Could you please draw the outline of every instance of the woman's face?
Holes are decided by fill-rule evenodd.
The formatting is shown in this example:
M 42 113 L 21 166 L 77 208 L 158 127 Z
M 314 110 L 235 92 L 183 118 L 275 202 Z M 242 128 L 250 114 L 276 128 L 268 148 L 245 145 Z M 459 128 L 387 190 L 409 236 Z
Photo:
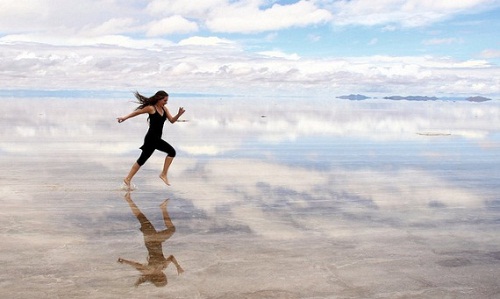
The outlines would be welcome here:
M 166 105 L 168 101 L 168 96 L 165 96 L 164 98 L 160 100 L 162 103 L 162 105 Z

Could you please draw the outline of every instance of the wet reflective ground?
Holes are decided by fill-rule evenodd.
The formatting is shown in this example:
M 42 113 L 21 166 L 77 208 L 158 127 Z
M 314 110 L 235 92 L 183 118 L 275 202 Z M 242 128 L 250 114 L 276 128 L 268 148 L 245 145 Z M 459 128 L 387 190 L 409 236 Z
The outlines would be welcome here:
M 148 124 L 143 116 L 118 124 L 115 118 L 132 110 L 134 105 L 124 100 L 68 99 L 1 99 L 0 124 L 0 219 L 2 244 L 0 248 L 0 298 L 479 298 L 500 297 L 500 131 L 500 103 L 373 101 L 275 99 L 170 99 L 170 110 L 186 107 L 185 122 L 165 126 L 164 138 L 175 146 L 178 153 L 170 172 L 171 187 L 166 187 L 158 177 L 163 161 L 163 155 L 156 152 L 134 179 L 138 189 L 128 194 L 121 189 L 121 181 L 137 157 Z

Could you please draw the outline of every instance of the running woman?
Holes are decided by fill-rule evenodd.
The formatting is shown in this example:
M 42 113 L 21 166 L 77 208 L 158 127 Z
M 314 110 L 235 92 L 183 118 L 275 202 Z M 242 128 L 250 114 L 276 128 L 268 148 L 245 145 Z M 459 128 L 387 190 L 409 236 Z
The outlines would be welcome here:
M 164 163 L 163 169 L 159 177 L 166 185 L 170 185 L 167 175 L 170 166 L 176 154 L 175 149 L 168 143 L 161 138 L 164 124 L 167 119 L 173 124 L 183 115 L 185 111 L 183 107 L 179 108 L 177 115 L 172 116 L 166 106 L 169 96 L 166 92 L 161 90 L 151 97 L 146 97 L 136 92 L 134 94 L 140 105 L 132 112 L 125 116 L 116 118 L 120 124 L 130 118 L 143 114 L 148 113 L 149 127 L 144 139 L 144 144 L 139 148 L 143 151 L 137 161 L 133 164 L 129 173 L 123 181 L 127 190 L 132 190 L 131 184 L 132 178 L 151 156 L 155 150 L 159 150 L 167 154 Z

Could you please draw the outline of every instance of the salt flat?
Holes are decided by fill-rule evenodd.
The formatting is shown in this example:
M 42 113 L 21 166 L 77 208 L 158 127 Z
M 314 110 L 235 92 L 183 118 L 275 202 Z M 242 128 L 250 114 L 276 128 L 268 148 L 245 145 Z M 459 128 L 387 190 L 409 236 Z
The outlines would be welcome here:
M 121 188 L 121 180 L 137 157 L 147 125 L 145 117 L 118 124 L 115 119 L 134 108 L 134 103 L 112 99 L 5 99 L 0 114 L 0 200 L 1 248 L 0 296 L 7 298 L 322 298 L 494 298 L 500 295 L 500 200 L 498 196 L 500 189 L 500 104 L 496 102 L 477 103 L 459 102 L 394 102 L 376 99 L 356 102 L 327 99 L 217 99 L 171 98 L 169 108 L 186 107 L 185 122 L 165 127 L 164 136 L 178 151 L 170 175 L 171 186 L 167 188 L 158 177 L 164 157 L 156 152 L 134 179 L 138 189 L 128 195 Z M 179 276 L 173 263 L 163 270 L 168 284 L 159 287 L 149 281 L 133 286 L 141 277 L 141 272 L 129 265 L 117 262 L 120 258 L 148 265 L 148 251 L 139 219 L 131 208 L 134 204 L 159 232 L 166 228 L 161 204 L 167 199 L 167 212 L 176 228 L 172 236 L 162 242 L 164 257 L 174 256 L 184 271 Z

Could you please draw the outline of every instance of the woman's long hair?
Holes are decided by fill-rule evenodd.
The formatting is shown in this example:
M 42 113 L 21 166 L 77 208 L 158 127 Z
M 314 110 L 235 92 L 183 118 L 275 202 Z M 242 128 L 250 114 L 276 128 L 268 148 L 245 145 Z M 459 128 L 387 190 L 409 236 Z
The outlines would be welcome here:
M 138 110 L 150 105 L 154 105 L 160 100 L 169 95 L 168 94 L 168 93 L 162 90 L 161 90 L 154 93 L 156 94 L 151 97 L 146 97 L 140 94 L 138 91 L 134 92 L 134 95 L 138 101 L 140 105 L 135 109 Z

